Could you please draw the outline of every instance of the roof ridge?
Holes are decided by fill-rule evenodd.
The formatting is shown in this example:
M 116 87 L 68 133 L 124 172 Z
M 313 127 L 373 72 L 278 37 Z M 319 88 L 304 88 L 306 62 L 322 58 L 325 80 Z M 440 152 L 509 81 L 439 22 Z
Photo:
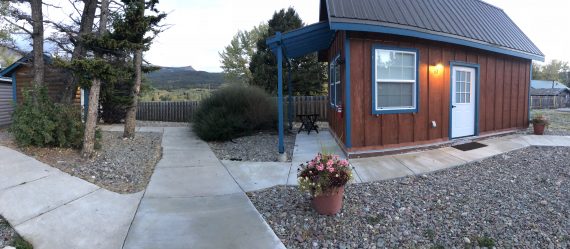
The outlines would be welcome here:
M 503 9 L 494 5 L 489 3 L 482 0 L 474 0 L 480 2 L 489 6 L 495 8 L 499 10 L 504 11 Z

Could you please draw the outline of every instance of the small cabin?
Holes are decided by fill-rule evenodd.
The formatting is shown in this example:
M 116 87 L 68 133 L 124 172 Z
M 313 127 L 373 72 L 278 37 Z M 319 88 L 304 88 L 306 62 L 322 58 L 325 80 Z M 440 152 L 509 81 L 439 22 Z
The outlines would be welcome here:
M 462 138 L 472 138 L 518 131 L 529 127 L 529 95 L 533 60 L 544 61 L 544 55 L 502 9 L 478 0 L 320 0 L 320 22 L 284 33 L 278 33 L 266 41 L 277 57 L 278 64 L 282 64 L 282 60 L 317 52 L 321 61 L 329 64 L 329 111 L 328 120 L 331 131 L 347 155 L 353 157 L 387 153 L 439 144 Z M 279 66 L 278 85 L 283 85 L 282 70 Z
M 21 103 L 23 99 L 23 91 L 30 88 L 34 77 L 33 72 L 33 55 L 30 53 L 15 62 L 1 71 L 0 72 L 0 77 L 12 78 L 12 92 L 13 90 L 12 101 L 15 103 Z M 53 102 L 60 102 L 63 96 L 64 91 L 68 81 L 70 80 L 70 74 L 64 70 L 56 67 L 52 63 L 52 58 L 46 55 L 44 57 L 45 66 L 44 83 L 47 87 L 48 95 Z M 78 88 L 73 103 L 79 105 L 81 102 L 81 92 Z

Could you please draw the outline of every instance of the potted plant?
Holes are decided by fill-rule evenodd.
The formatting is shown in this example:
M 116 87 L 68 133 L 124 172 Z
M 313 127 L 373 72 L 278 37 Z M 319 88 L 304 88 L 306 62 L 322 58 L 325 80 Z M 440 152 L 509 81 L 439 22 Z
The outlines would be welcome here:
M 298 181 L 301 191 L 309 192 L 312 197 L 312 203 L 313 207 L 318 213 L 326 215 L 333 215 L 339 212 L 342 207 L 344 192 L 344 187 L 352 178 L 352 172 L 348 160 L 340 159 L 338 155 L 327 154 L 319 153 L 315 158 L 305 164 L 302 164 L 298 176 Z
M 544 133 L 545 127 L 549 125 L 549 122 L 547 118 L 542 115 L 536 115 L 531 121 L 532 125 L 533 123 L 534 134 L 537 135 L 543 135 Z

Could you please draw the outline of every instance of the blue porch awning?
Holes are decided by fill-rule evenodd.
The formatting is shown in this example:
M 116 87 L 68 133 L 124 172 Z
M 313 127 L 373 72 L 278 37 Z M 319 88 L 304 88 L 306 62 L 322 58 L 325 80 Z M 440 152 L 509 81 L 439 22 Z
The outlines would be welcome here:
M 324 21 L 303 27 L 298 29 L 283 33 L 278 33 L 274 36 L 266 40 L 266 43 L 273 52 L 275 54 L 277 54 L 277 50 L 280 46 L 283 50 L 283 55 L 287 58 L 296 58 L 315 52 L 327 49 L 334 39 L 335 31 L 330 29 L 328 21 Z
M 266 40 L 266 44 L 277 57 L 278 71 L 278 125 L 279 137 L 278 150 L 281 155 L 285 154 L 284 141 L 284 136 L 283 85 L 283 57 L 290 59 L 300 57 L 315 52 L 327 49 L 333 41 L 335 35 L 335 31 L 331 30 L 328 22 L 320 22 L 315 24 L 310 25 L 284 33 L 277 32 L 274 36 Z M 289 100 L 289 120 L 291 120 L 292 106 L 292 102 Z M 289 96 L 291 96 L 291 81 L 289 76 Z

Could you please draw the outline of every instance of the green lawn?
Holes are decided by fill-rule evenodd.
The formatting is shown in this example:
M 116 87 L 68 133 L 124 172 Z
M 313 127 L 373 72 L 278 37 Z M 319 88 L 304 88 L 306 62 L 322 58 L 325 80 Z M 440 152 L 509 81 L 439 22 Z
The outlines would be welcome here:
M 555 110 L 544 109 L 542 110 L 531 110 L 531 118 L 535 116 L 541 114 L 547 117 L 550 122 L 548 129 L 552 132 L 560 133 L 560 135 L 566 135 L 570 134 L 570 112 L 563 112 Z

